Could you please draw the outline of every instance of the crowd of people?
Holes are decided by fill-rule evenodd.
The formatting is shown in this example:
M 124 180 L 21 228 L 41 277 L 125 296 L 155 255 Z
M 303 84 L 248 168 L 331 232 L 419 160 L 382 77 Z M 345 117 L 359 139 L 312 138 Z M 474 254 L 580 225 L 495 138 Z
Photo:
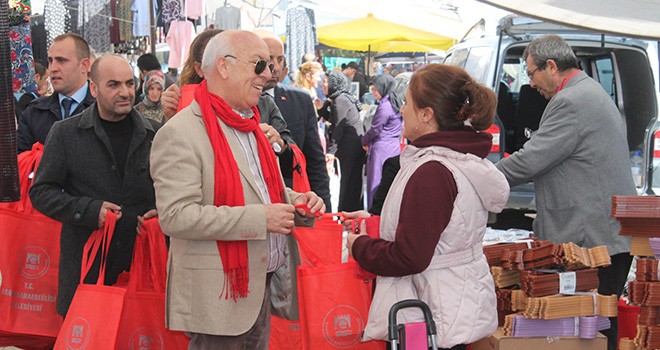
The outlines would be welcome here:
M 600 272 L 602 294 L 620 294 L 630 265 L 629 242 L 618 236 L 618 222 L 609 217 L 607 204 L 612 195 L 631 195 L 635 192 L 627 165 L 601 161 L 599 170 L 610 177 L 582 201 L 580 195 L 592 187 L 582 181 L 587 161 L 599 146 L 607 155 L 622 151 L 620 162 L 627 161 L 624 131 L 617 111 L 600 86 L 578 69 L 574 54 L 561 38 L 550 35 L 535 39 L 524 52 L 531 84 L 550 101 L 539 129 L 522 149 L 495 165 L 487 159 L 493 139 L 486 131 L 493 122 L 498 101 L 494 92 L 473 79 L 460 67 L 432 63 L 418 69 L 406 85 L 385 72 L 368 82 L 354 61 L 342 69 L 326 70 L 312 55 L 303 57 L 291 85 L 285 84 L 291 62 L 285 61 L 283 40 L 272 32 L 209 29 L 194 39 L 177 83 L 163 73 L 155 56 L 147 53 L 138 60 L 140 76 L 136 78 L 128 61 L 119 55 L 93 56 L 84 38 L 72 33 L 56 37 L 48 52 L 49 67 L 35 67 L 40 78 L 50 76 L 52 95 L 42 86 L 18 106 L 18 152 L 30 150 L 35 142 L 45 143 L 43 157 L 30 192 L 30 200 L 40 212 L 62 223 L 57 312 L 65 316 L 78 285 L 83 247 L 91 232 L 103 226 L 108 211 L 120 217 L 109 251 L 105 283 L 112 286 L 121 272 L 129 270 L 136 230 L 145 219 L 158 216 L 163 232 L 170 238 L 166 310 L 167 328 L 188 332 L 191 338 L 190 349 L 267 349 L 271 313 L 297 319 L 296 300 L 277 297 L 295 284 L 296 250 L 291 231 L 296 226 L 313 226 L 315 217 L 332 209 L 328 162 L 339 159 L 341 174 L 337 205 L 349 225 L 359 218 L 380 217 L 380 239 L 368 234 L 364 223 L 347 237 L 348 252 L 366 270 L 379 276 L 363 339 L 387 339 L 388 308 L 403 298 L 421 299 L 431 306 L 443 349 L 460 349 L 492 333 L 497 326 L 495 289 L 481 245 L 489 214 L 503 210 L 512 185 L 535 180 L 538 214 L 534 229 L 538 237 L 558 242 L 577 241 L 584 246 L 609 245 L 613 266 Z M 301 193 L 291 190 L 294 172 L 295 147 L 304 155 L 310 191 Z M 359 98 L 369 91 L 379 103 L 367 129 Z M 358 99 L 350 90 L 350 82 L 358 82 Z M 575 125 L 587 114 L 592 122 Z M 366 170 L 366 206 L 362 187 Z M 98 279 L 91 273 L 85 281 Z

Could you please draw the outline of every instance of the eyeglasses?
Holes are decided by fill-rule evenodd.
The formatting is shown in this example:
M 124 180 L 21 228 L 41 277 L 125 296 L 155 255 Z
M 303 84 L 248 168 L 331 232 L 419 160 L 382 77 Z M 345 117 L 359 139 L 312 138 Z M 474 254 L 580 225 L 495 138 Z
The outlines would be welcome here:
M 537 67 L 537 68 L 530 72 L 527 72 L 527 74 L 530 80 L 533 79 L 534 74 L 539 70 L 541 70 L 545 68 L 547 64 L 547 62 Z
M 271 73 L 273 72 L 274 68 L 274 64 L 269 64 L 268 61 L 262 60 L 264 59 L 260 59 L 254 62 L 250 61 L 246 61 L 251 64 L 255 65 L 254 73 L 258 75 L 265 71 L 266 67 L 268 67 Z M 228 57 L 241 61 L 241 60 L 236 57 L 232 55 L 226 55 L 223 57 L 227 58 Z

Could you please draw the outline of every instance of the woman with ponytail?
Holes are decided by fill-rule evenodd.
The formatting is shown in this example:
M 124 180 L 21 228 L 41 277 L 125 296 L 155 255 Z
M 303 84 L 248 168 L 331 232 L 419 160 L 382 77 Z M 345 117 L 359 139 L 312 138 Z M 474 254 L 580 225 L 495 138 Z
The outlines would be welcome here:
M 505 178 L 487 158 L 493 137 L 484 131 L 493 123 L 496 106 L 496 96 L 490 89 L 476 82 L 459 66 L 431 64 L 415 72 L 411 79 L 401 111 L 404 123 L 403 136 L 412 142 L 401 153 L 401 167 L 387 195 L 380 219 L 380 238 L 371 238 L 366 231 L 366 225 L 361 225 L 359 234 L 348 234 L 348 250 L 364 270 L 378 275 L 375 292 L 363 338 L 387 340 L 388 312 L 393 304 L 404 299 L 420 299 L 430 307 L 437 328 L 438 344 L 442 349 L 465 349 L 467 345 L 491 334 L 497 327 L 496 297 L 492 280 L 481 243 L 485 232 L 489 212 L 501 212 L 508 198 L 509 187 Z M 399 320 L 403 323 L 423 321 L 417 310 L 405 309 L 399 312 Z M 366 211 L 348 214 L 352 217 L 367 217 Z

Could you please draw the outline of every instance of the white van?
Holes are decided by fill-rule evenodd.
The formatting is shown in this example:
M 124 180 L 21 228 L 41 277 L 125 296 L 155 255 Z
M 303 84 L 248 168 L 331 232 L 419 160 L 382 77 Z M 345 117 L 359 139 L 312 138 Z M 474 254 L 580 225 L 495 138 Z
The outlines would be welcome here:
M 525 47 L 535 38 L 543 34 L 559 34 L 572 46 L 583 71 L 599 82 L 610 95 L 626 123 L 628 143 L 631 157 L 631 177 L 636 171 L 635 180 L 639 194 L 660 194 L 660 125 L 654 79 L 646 49 L 647 43 L 640 40 L 590 33 L 580 30 L 527 18 L 510 15 L 500 20 L 497 36 L 471 39 L 461 42 L 448 50 L 445 63 L 462 66 L 474 78 L 495 90 L 498 96 L 497 120 L 490 131 L 494 136 L 494 142 L 489 159 L 495 162 L 521 148 L 538 126 L 542 114 L 548 101 L 530 86 L 525 62 L 522 57 Z M 507 206 L 514 209 L 535 210 L 533 185 L 529 183 L 512 188 Z

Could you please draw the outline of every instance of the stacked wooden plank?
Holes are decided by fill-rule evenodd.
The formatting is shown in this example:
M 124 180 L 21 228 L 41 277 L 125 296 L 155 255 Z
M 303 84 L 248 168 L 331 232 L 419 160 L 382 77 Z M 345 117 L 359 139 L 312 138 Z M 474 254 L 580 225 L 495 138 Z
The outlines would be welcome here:
M 642 257 L 650 257 L 637 259 L 636 280 L 629 283 L 628 289 L 630 302 L 640 306 L 640 315 L 637 322 L 637 333 L 634 339 L 622 338 L 619 345 L 620 349 L 660 349 L 660 277 L 658 273 L 660 238 L 660 196 L 612 196 L 612 214 L 621 224 L 620 235 L 631 236 L 631 255 Z
M 484 252 L 490 265 L 497 295 L 499 323 L 503 328 L 504 335 L 524 337 L 529 336 L 579 336 L 585 338 L 594 338 L 599 330 L 609 328 L 608 317 L 617 316 L 617 303 L 616 296 L 598 295 L 594 290 L 598 288 L 598 268 L 612 264 L 605 245 L 589 249 L 580 247 L 573 243 L 557 244 L 551 242 L 531 239 L 519 242 L 511 242 L 485 246 Z

